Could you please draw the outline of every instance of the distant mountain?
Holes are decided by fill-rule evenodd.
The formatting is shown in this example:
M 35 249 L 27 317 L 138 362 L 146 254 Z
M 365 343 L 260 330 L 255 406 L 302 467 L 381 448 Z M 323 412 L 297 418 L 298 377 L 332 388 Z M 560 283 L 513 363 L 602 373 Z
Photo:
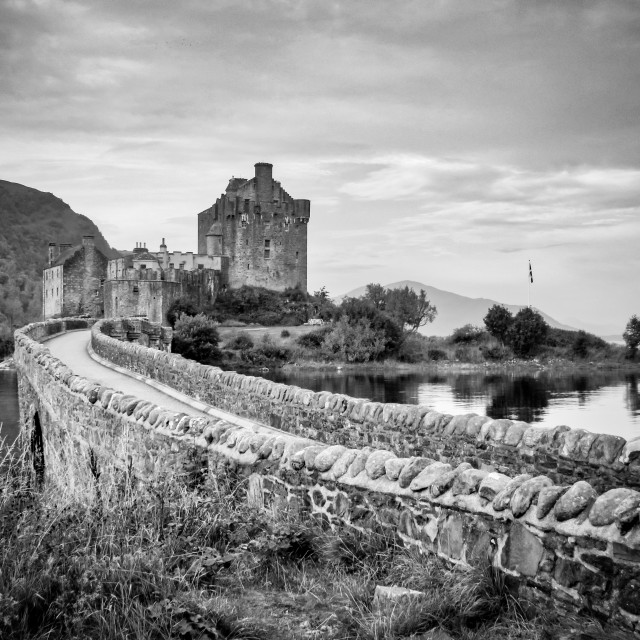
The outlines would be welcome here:
M 108 257 L 114 257 L 119 254 L 109 246 L 97 226 L 86 216 L 75 213 L 65 202 L 51 194 L 15 183 L 0 180 L 0 334 L 9 330 L 10 325 L 20 325 L 40 318 L 42 313 L 41 284 L 42 270 L 46 266 L 49 242 L 80 244 L 84 235 L 94 235 L 96 246 Z
M 524 306 L 518 305 L 511 305 L 484 298 L 471 298 L 435 288 L 418 282 L 407 280 L 384 285 L 386 289 L 402 288 L 406 286 L 418 292 L 424 289 L 430 302 L 436 306 L 438 313 L 433 323 L 428 324 L 419 330 L 423 335 L 446 336 L 451 335 L 454 330 L 466 324 L 472 324 L 478 326 L 484 326 L 483 319 L 490 307 L 496 304 L 502 304 L 514 314 Z M 551 327 L 575 331 L 575 328 L 561 323 L 541 311 L 537 310 Z M 366 286 L 362 286 L 334 299 L 337 303 L 346 297 L 359 297 L 365 294 Z

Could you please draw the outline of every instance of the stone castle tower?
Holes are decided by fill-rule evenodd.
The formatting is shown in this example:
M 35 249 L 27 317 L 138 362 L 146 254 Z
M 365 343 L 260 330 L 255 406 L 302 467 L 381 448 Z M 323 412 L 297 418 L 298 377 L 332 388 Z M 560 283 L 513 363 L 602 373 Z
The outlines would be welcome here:
M 310 200 L 293 199 L 272 176 L 272 165 L 268 163 L 256 163 L 255 175 L 252 179 L 234 178 L 230 180 L 225 193 L 220 196 L 212 207 L 198 214 L 198 254 L 228 257 L 228 287 L 235 288 L 247 284 L 277 290 L 298 286 L 307 291 L 307 226 L 310 216 Z

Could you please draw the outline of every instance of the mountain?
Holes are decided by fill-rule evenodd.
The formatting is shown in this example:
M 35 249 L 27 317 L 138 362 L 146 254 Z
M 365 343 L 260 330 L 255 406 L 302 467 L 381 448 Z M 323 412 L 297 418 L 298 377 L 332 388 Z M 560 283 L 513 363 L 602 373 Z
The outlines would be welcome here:
M 41 286 L 42 270 L 46 266 L 49 242 L 80 244 L 84 235 L 94 235 L 96 246 L 108 257 L 115 257 L 119 254 L 110 247 L 96 225 L 88 217 L 76 213 L 64 202 L 50 193 L 46 193 L 16 183 L 0 180 L 0 334 L 8 332 L 11 325 L 21 325 L 40 318 L 42 313 Z
M 490 307 L 496 304 L 502 304 L 514 314 L 524 307 L 523 306 L 504 304 L 487 298 L 470 298 L 417 282 L 406 280 L 385 285 L 386 289 L 402 288 L 406 286 L 418 292 L 424 289 L 430 302 L 436 306 L 438 312 L 435 321 L 419 329 L 423 335 L 446 336 L 451 335 L 455 329 L 467 324 L 472 324 L 478 326 L 484 326 L 483 319 Z M 561 323 L 541 311 L 537 310 L 551 327 L 575 331 L 575 328 Z M 346 297 L 359 297 L 365 294 L 366 286 L 362 286 L 334 299 L 334 301 L 339 302 Z

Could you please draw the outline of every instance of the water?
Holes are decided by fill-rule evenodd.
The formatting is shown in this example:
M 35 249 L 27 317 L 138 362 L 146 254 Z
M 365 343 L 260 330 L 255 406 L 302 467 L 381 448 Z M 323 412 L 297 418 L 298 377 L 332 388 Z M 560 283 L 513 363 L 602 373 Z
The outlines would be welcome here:
M 640 436 L 640 374 L 613 372 L 579 373 L 564 374 L 543 372 L 531 374 L 441 373 L 367 373 L 312 371 L 276 372 L 264 374 L 269 379 L 318 391 L 325 390 L 380 402 L 395 402 L 413 404 L 425 404 L 445 413 L 458 414 L 471 412 L 496 418 L 509 418 L 551 427 L 562 424 L 595 432 L 619 435 L 629 440 Z M 19 412 L 17 396 L 17 379 L 15 371 L 0 370 L 0 434 L 10 443 L 17 437 L 19 428 Z
M 526 374 L 504 373 L 365 373 L 313 371 L 275 372 L 263 374 L 269 379 L 318 391 L 325 390 L 380 402 L 425 404 L 441 412 L 454 414 L 475 413 L 495 418 L 508 418 L 550 427 L 562 424 L 595 432 L 619 435 L 629 440 L 640 436 L 640 395 L 638 387 L 640 375 L 620 372 L 568 373 L 539 372 Z
M 18 436 L 19 430 L 19 416 L 18 393 L 17 375 L 15 371 L 0 369 L 0 437 L 4 438 L 6 446 L 12 444 Z

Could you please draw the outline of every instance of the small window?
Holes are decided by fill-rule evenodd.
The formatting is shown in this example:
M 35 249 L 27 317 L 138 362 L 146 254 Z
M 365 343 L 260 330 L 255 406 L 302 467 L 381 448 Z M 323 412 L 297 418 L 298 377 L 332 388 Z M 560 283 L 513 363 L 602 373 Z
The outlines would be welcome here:
M 271 239 L 265 239 L 264 244 L 264 258 L 266 259 L 270 258 Z
M 199 270 L 203 270 L 204 269 L 204 265 L 202 264 L 198 264 L 198 268 Z
M 247 238 L 245 242 L 246 244 L 247 247 L 249 245 L 249 241 Z
M 298 260 L 299 256 L 299 251 L 296 251 L 295 256 L 296 260 Z
M 184 270 L 185 264 L 185 262 L 181 262 L 179 266 L 180 270 Z
M 169 263 L 169 267 L 170 269 L 174 269 L 174 263 L 170 262 L 172 263 Z
M 146 264 L 141 264 L 140 267 L 141 270 L 145 270 L 146 268 Z
M 247 264 L 247 268 L 249 271 L 250 267 L 250 265 L 248 262 Z

